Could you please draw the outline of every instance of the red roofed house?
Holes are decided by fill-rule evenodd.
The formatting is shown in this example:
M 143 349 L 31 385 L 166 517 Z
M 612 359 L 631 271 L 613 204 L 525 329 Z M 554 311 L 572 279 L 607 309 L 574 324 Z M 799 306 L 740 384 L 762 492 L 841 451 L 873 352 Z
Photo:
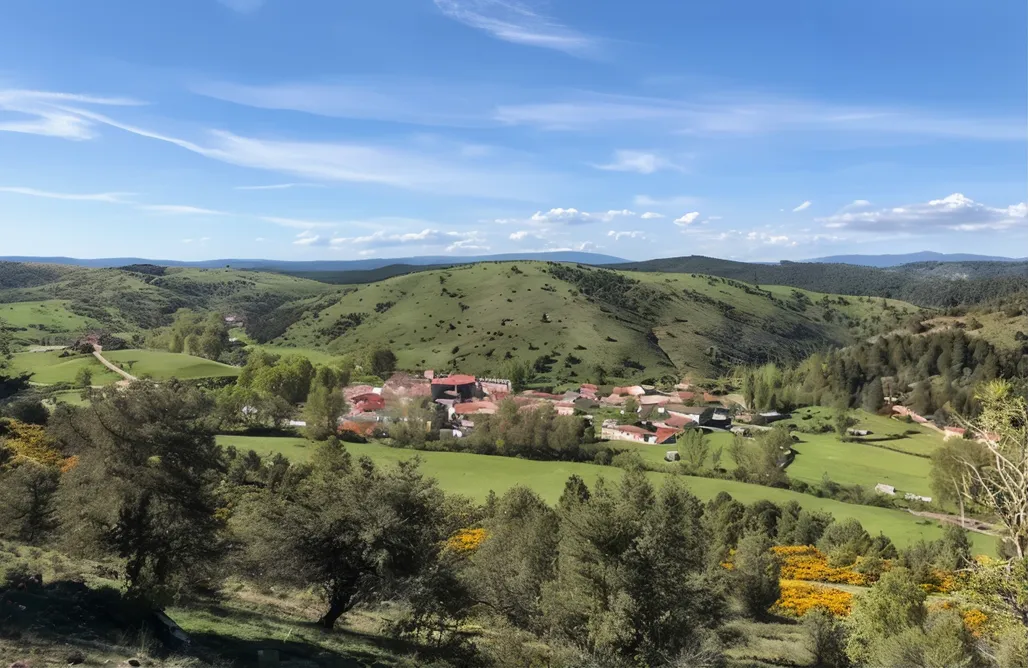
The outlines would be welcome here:
M 457 393 L 461 399 L 467 401 L 473 397 L 477 384 L 476 377 L 469 375 L 457 375 L 435 378 L 431 382 L 431 391 L 433 399 L 438 399 L 447 391 L 452 391 Z
M 352 386 L 343 387 L 343 395 L 347 402 L 352 405 L 356 396 L 373 393 L 375 388 L 370 385 L 354 385 Z
M 656 444 L 671 444 L 676 442 L 677 436 L 681 430 L 672 428 L 658 428 L 656 434 Z
M 574 415 L 575 409 L 575 404 L 572 402 L 563 401 L 555 404 L 556 411 L 558 415 L 565 416 L 570 416 Z
M 402 372 L 395 373 L 383 384 L 382 393 L 387 396 L 401 399 L 406 398 L 431 396 L 431 382 L 427 379 L 418 377 Z
M 611 396 L 615 396 L 628 395 L 629 393 L 627 387 L 620 387 L 616 386 L 612 388 Z
M 639 404 L 643 406 L 648 405 L 664 405 L 671 402 L 671 397 L 663 395 L 647 395 L 638 397 Z
M 366 394 L 357 395 L 351 398 L 350 403 L 351 409 L 350 414 L 373 412 L 385 409 L 386 404 L 385 400 L 381 395 L 373 393 L 364 393 Z
M 645 443 L 653 443 L 656 437 L 656 434 L 640 427 L 632 425 L 615 425 L 617 426 L 602 427 L 601 432 L 601 437 L 608 440 L 624 440 Z
M 679 430 L 694 422 L 695 421 L 686 416 L 674 415 L 663 420 L 660 424 L 664 425 L 668 428 L 672 428 Z
M 963 438 L 966 432 L 965 428 L 953 426 L 946 426 L 944 429 L 944 438 L 948 439 L 956 437 L 957 438 Z
M 615 394 L 610 395 L 600 399 L 600 403 L 604 405 L 615 406 L 619 406 L 625 403 L 626 396 Z

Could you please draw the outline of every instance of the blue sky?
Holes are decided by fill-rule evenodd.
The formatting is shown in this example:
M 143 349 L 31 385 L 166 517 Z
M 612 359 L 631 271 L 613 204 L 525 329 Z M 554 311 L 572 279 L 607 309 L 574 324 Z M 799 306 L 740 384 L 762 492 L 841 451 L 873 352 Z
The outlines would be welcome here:
M 1026 125 L 1028 13 L 1024 2 L 952 0 L 719 0 L 715 2 L 556 0 L 178 0 L 172 2 L 42 0 L 6 3 L 0 38 L 0 255 L 138 256 L 167 259 L 234 257 L 332 259 L 579 249 L 638 259 L 694 254 L 751 260 L 799 259 L 839 253 L 938 251 L 1028 256 Z

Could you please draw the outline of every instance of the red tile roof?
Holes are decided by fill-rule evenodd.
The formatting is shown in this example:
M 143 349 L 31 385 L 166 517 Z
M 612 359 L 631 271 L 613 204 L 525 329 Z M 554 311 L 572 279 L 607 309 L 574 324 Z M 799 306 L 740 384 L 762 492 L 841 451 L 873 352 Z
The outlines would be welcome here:
M 473 384 L 476 382 L 475 376 L 459 374 L 440 378 L 435 378 L 431 381 L 433 385 L 440 385 L 453 386 Z
M 633 425 L 619 425 L 613 429 L 621 432 L 642 435 L 653 435 L 653 433 L 646 429 Z
M 694 422 L 692 419 L 682 416 L 671 416 L 663 421 L 668 427 L 675 428 L 679 428 L 684 427 Z
M 679 429 L 669 428 L 658 428 L 656 434 L 656 442 L 660 444 L 664 443 L 672 437 L 676 436 L 680 431 Z
M 498 407 L 495 403 L 487 401 L 476 401 L 474 402 L 468 402 L 457 404 L 453 406 L 454 413 L 461 415 L 480 413 L 495 413 Z

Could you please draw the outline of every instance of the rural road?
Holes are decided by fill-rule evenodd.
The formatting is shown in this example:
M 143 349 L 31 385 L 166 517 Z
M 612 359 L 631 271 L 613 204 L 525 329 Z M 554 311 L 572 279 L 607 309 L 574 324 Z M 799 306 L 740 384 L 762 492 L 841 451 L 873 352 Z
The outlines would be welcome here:
M 98 361 L 113 372 L 123 377 L 125 381 L 136 381 L 137 378 L 125 371 L 108 360 L 102 355 L 102 347 L 98 344 L 93 344 L 93 355 Z

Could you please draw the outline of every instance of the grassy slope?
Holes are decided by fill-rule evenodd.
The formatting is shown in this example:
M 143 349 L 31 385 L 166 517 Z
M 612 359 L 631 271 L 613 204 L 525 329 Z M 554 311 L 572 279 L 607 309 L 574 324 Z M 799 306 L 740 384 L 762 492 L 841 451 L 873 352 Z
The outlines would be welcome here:
M 14 329 L 14 341 L 16 346 L 33 346 L 54 341 L 62 343 L 82 332 L 98 325 L 96 321 L 68 311 L 66 300 L 43 300 L 36 301 L 0 304 L 0 319 Z
M 480 501 L 492 490 L 499 494 L 518 484 L 530 486 L 551 504 L 558 500 L 568 476 L 576 473 L 591 485 L 601 476 L 612 479 L 620 477 L 621 469 L 588 464 L 534 461 L 460 453 L 438 452 L 417 452 L 371 443 L 346 445 L 355 456 L 366 455 L 379 462 L 386 463 L 417 456 L 421 458 L 424 472 L 437 479 L 447 492 L 464 494 Z M 793 492 L 736 482 L 683 476 L 690 490 L 702 499 L 711 499 L 723 490 L 746 504 L 765 498 L 780 504 L 794 499 L 807 509 L 828 511 L 838 519 L 852 517 L 858 519 L 871 533 L 883 532 L 903 547 L 921 538 L 934 539 L 943 533 L 937 524 L 919 519 L 901 511 L 850 504 Z M 279 452 L 298 461 L 308 460 L 316 446 L 302 439 L 292 438 L 220 436 L 219 443 L 265 455 Z M 979 534 L 970 534 L 978 552 L 994 553 L 994 540 Z M 651 478 L 658 484 L 667 479 L 668 474 L 650 473 Z
M 241 372 L 239 368 L 202 358 L 184 354 L 150 350 L 130 349 L 103 353 L 109 361 L 122 366 L 130 373 L 136 376 L 149 375 L 157 379 L 175 378 L 186 379 L 231 376 L 236 376 Z
M 188 355 L 157 351 L 131 349 L 127 350 L 104 352 L 105 358 L 116 364 L 122 364 L 129 373 L 138 376 L 148 374 L 157 379 L 177 378 L 189 379 L 238 375 L 239 368 Z M 33 372 L 31 382 L 43 384 L 72 383 L 79 369 L 87 366 L 93 373 L 92 384 L 104 385 L 118 381 L 122 378 L 104 367 L 90 354 L 61 358 L 59 350 L 50 352 L 22 353 L 14 355 L 12 367 L 16 372 Z M 136 362 L 129 366 L 128 361 Z
M 117 382 L 121 377 L 107 369 L 90 354 L 61 358 L 59 350 L 48 352 L 21 353 L 13 355 L 12 370 L 19 373 L 32 372 L 31 382 L 42 384 L 73 383 L 79 370 L 84 367 L 89 368 L 92 372 L 92 383 L 97 386 Z
M 714 346 L 728 363 L 759 358 L 795 358 L 824 345 L 849 343 L 858 335 L 841 321 L 824 322 L 822 306 L 813 306 L 801 313 L 751 288 L 701 276 L 643 273 L 630 275 L 664 297 L 652 318 L 599 303 L 577 293 L 576 286 L 547 274 L 547 263 L 518 262 L 480 264 L 403 276 L 356 288 L 320 312 L 308 312 L 274 343 L 287 346 L 325 348 L 344 353 L 375 341 L 390 345 L 398 355 L 401 368 L 455 368 L 480 374 L 498 371 L 506 354 L 531 362 L 548 351 L 582 358 L 582 363 L 571 367 L 580 380 L 590 375 L 596 362 L 610 366 L 627 357 L 648 368 L 644 375 L 657 376 L 664 370 L 713 372 L 708 350 Z M 882 304 L 850 300 L 849 305 L 831 307 L 860 321 L 882 311 Z M 337 337 L 327 331 L 340 317 L 352 313 L 363 314 L 363 322 Z M 511 271 L 515 264 L 521 273 Z

